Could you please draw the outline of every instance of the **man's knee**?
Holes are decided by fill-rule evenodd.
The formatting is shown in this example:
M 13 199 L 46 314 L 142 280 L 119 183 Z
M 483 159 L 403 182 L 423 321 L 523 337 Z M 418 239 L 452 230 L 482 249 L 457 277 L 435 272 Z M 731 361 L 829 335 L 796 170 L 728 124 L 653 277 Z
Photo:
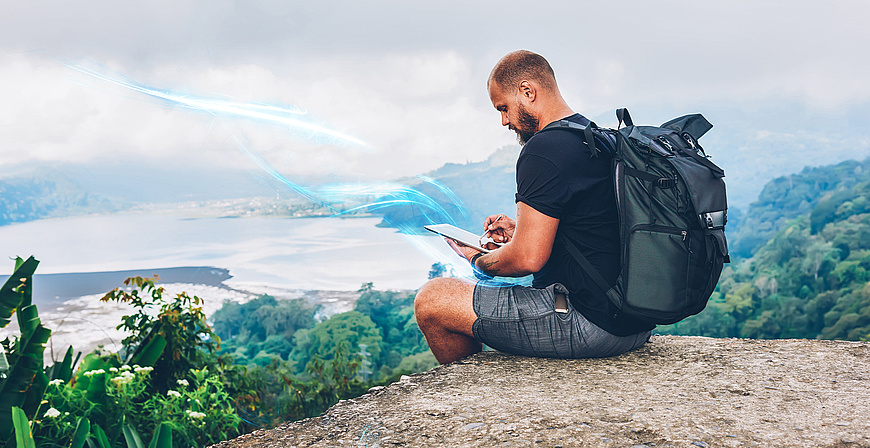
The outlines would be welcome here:
M 416 294 L 414 303 L 415 309 L 415 315 L 418 321 L 427 319 L 432 317 L 435 312 L 439 309 L 439 304 L 449 299 L 444 293 L 450 289 L 449 284 L 457 279 L 440 277 L 430 280 L 421 287 Z
M 475 285 L 456 278 L 436 278 L 429 281 L 419 289 L 415 298 L 415 314 L 418 324 L 421 320 L 436 319 L 443 315 L 455 313 L 459 309 L 470 308 Z

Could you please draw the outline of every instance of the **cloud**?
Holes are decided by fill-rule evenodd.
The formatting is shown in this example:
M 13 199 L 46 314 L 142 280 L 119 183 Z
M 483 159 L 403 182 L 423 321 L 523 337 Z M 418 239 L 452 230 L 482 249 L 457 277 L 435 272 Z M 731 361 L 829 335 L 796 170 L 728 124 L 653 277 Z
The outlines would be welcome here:
M 184 66 L 161 65 L 138 80 L 152 87 L 177 93 L 260 104 L 294 105 L 306 110 L 315 121 L 366 141 L 368 148 L 354 145 L 320 145 L 311 142 L 307 133 L 272 123 L 218 117 L 156 99 L 74 71 L 57 62 L 30 55 L 0 58 L 0 77 L 6 80 L 0 87 L 0 95 L 19 107 L 6 109 L 0 117 L 5 143 L 0 149 L 0 163 L 10 164 L 27 160 L 93 162 L 118 159 L 208 167 L 254 166 L 250 161 L 245 161 L 239 146 L 239 140 L 265 156 L 278 169 L 289 174 L 336 173 L 386 178 L 410 175 L 440 166 L 446 160 L 477 160 L 485 158 L 502 135 L 495 113 L 482 114 L 483 92 L 476 103 L 468 100 L 467 84 L 470 77 L 467 61 L 450 52 L 430 55 L 393 56 L 311 64 L 306 72 L 293 77 L 279 76 L 267 68 L 254 65 L 215 67 L 200 71 L 187 70 Z M 486 118 L 491 118 L 489 133 L 474 128 Z
M 870 3 L 845 0 L 823 5 L 811 1 L 649 2 L 637 0 L 614 4 L 543 2 L 520 14 L 521 3 L 432 3 L 336 1 L 328 6 L 314 2 L 158 1 L 132 4 L 101 0 L 90 2 L 8 2 L 0 8 L 0 92 L 5 104 L 0 113 L 0 163 L 9 164 L 28 160 L 91 161 L 122 158 L 201 166 L 251 167 L 235 141 L 239 135 L 287 174 L 330 174 L 387 179 L 427 171 L 444 163 L 482 160 L 494 149 L 514 142 L 513 134 L 500 127 L 483 87 L 492 64 L 507 51 L 523 47 L 543 53 L 553 65 L 564 94 L 575 109 L 590 116 L 611 115 L 615 107 L 627 106 L 641 116 L 669 118 L 692 108 L 708 110 L 727 104 L 736 110 L 749 105 L 787 101 L 827 110 L 870 101 L 869 59 L 857 57 L 852 44 L 870 41 L 870 29 L 863 24 Z M 138 94 L 88 80 L 54 62 L 59 59 L 97 64 L 150 86 L 233 100 L 296 105 L 308 111 L 314 119 L 366 141 L 370 149 L 311 144 L 303 136 L 270 124 L 222 120 L 150 100 Z

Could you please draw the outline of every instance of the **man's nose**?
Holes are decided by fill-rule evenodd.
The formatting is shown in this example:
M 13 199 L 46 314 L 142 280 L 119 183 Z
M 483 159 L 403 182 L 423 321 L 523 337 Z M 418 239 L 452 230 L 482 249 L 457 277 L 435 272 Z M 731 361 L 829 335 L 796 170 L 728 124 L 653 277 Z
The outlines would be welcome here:
M 506 114 L 503 113 L 502 116 L 502 126 L 508 126 L 510 123 Z

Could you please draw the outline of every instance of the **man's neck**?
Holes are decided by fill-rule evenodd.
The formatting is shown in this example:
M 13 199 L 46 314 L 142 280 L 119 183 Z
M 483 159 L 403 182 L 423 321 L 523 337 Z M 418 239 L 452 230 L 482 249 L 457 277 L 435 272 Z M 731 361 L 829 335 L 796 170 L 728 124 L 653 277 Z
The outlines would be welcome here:
M 575 113 L 566 103 L 562 102 L 559 106 L 545 112 L 539 118 L 538 130 L 555 121 L 566 118 L 575 114 Z

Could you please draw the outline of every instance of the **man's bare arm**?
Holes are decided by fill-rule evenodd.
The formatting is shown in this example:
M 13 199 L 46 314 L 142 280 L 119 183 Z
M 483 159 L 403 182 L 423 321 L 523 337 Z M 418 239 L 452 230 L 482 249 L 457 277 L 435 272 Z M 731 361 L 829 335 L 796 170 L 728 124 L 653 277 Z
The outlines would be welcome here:
M 551 254 L 558 226 L 559 220 L 541 213 L 522 202 L 517 202 L 516 226 L 510 243 L 476 259 L 476 267 L 489 275 L 511 277 L 519 277 L 540 271 L 547 262 Z

